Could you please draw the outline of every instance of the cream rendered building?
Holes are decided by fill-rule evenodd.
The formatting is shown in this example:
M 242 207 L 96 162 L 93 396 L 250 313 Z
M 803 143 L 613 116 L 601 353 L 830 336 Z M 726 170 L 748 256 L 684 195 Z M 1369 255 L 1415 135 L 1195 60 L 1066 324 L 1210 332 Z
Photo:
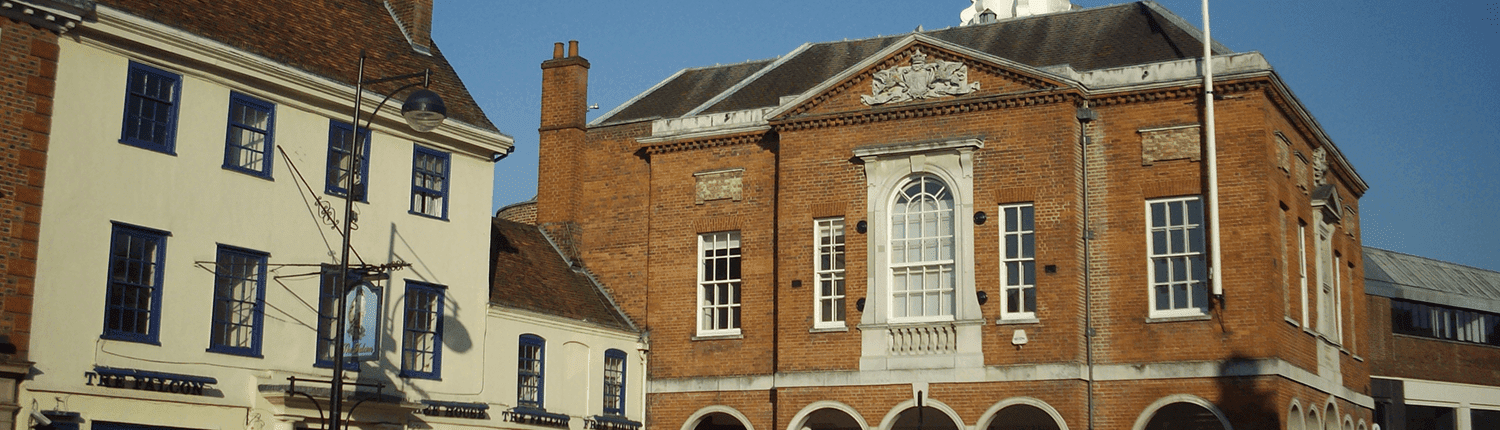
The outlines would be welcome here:
M 365 429 L 502 427 L 498 409 L 516 394 L 503 375 L 484 372 L 486 366 L 515 369 L 502 341 L 489 341 L 493 332 L 511 330 L 491 310 L 488 262 L 493 163 L 512 151 L 513 139 L 495 129 L 430 42 L 431 1 L 340 2 L 214 2 L 109 0 L 61 41 L 38 259 L 31 375 L 21 384 L 19 430 L 51 420 L 53 427 L 101 430 L 148 428 L 280 430 L 321 427 L 328 408 L 331 344 L 326 267 L 339 262 L 344 214 L 341 179 L 348 171 L 347 140 L 359 51 L 369 52 L 366 79 L 432 69 L 431 88 L 446 100 L 449 120 L 430 133 L 408 129 L 398 112 L 404 90 L 374 119 L 365 168 L 358 179 L 353 262 L 388 268 L 389 279 L 375 281 L 361 339 L 375 339 L 373 359 L 346 373 L 350 426 Z M 401 83 L 366 86 L 364 116 Z M 620 345 L 635 355 L 634 335 Z

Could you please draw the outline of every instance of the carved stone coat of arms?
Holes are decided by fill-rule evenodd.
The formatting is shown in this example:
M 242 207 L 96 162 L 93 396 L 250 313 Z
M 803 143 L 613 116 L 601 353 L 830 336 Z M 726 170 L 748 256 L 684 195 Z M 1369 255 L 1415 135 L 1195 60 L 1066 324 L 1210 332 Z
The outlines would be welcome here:
M 980 89 L 980 82 L 969 82 L 967 74 L 967 66 L 959 62 L 935 61 L 930 63 L 926 62 L 926 55 L 917 50 L 912 56 L 910 66 L 902 66 L 879 71 L 874 74 L 872 83 L 873 95 L 861 95 L 861 100 L 868 106 L 967 94 Z

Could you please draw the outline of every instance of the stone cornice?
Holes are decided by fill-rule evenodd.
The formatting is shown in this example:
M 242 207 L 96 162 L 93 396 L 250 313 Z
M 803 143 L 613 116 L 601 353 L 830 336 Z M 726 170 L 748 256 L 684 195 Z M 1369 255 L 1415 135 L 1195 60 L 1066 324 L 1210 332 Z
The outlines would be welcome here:
M 654 155 L 693 150 L 747 144 L 757 144 L 763 141 L 770 128 L 762 127 L 753 131 L 739 134 L 704 136 L 679 140 L 674 140 L 651 144 L 641 147 L 646 155 Z
M 1114 93 L 1096 94 L 1089 100 L 1092 106 L 1110 106 L 1172 100 L 1196 100 L 1202 97 L 1202 86 L 1187 87 L 1181 86 L 1170 87 Z M 1256 79 L 1243 81 L 1221 82 L 1215 82 L 1215 95 L 1225 95 L 1257 91 L 1269 87 L 1269 81 Z
M 786 118 L 772 121 L 772 127 L 778 130 L 796 131 L 830 127 L 867 124 L 895 120 L 926 117 L 1060 103 L 1082 100 L 1082 95 L 1076 89 L 1060 88 L 1031 92 L 1006 94 L 968 98 L 945 99 L 937 101 L 908 103 L 882 108 L 799 117 Z
M 50 30 L 59 34 L 63 34 L 76 27 L 81 23 L 91 18 L 96 7 L 94 1 L 80 0 L 65 1 L 51 0 L 7 0 L 0 2 L 0 15 Z

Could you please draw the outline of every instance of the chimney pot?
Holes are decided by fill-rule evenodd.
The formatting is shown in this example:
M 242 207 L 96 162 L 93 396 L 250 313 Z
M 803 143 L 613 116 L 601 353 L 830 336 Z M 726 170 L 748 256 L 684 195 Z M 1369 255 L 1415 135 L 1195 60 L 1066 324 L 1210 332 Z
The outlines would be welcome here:
M 563 58 L 563 42 L 556 42 L 554 45 L 553 59 L 559 59 Z
M 568 42 L 568 57 L 578 57 L 578 40 L 572 40 Z

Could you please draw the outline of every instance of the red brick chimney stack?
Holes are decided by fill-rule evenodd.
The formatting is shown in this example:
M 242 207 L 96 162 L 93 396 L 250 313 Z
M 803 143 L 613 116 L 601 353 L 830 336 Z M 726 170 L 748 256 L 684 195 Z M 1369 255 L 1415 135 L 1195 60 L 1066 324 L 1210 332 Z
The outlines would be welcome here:
M 386 7 L 397 21 L 413 46 L 423 51 L 431 50 L 431 31 L 433 7 L 433 0 L 385 0 Z
M 572 226 L 576 216 L 578 193 L 581 182 L 577 178 L 586 171 L 579 164 L 585 141 L 587 102 L 587 91 L 589 62 L 578 55 L 578 41 L 568 41 L 567 56 L 563 55 L 563 43 L 555 43 L 552 59 L 540 63 L 543 71 L 541 113 L 539 133 L 539 151 L 537 224 L 546 228 L 568 253 L 576 229 Z

